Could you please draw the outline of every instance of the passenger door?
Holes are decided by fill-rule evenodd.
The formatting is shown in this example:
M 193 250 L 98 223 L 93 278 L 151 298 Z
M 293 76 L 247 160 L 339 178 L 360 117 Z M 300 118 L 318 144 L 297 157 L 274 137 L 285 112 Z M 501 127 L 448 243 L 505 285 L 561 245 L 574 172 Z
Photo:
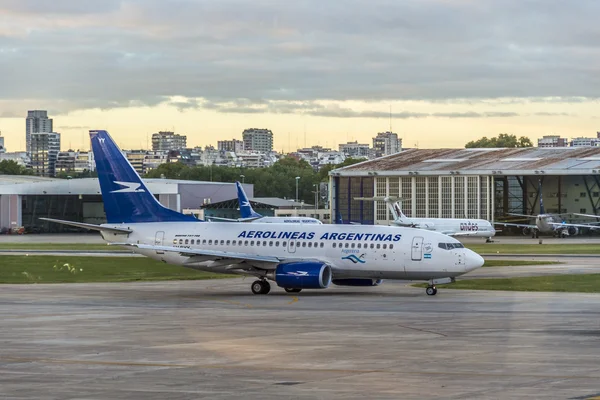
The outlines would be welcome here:
M 422 259 L 422 253 L 423 237 L 414 237 L 412 242 L 411 253 L 411 260 L 414 261 L 421 261 Z
M 296 246 L 298 243 L 298 242 L 293 240 L 289 240 L 288 243 L 288 253 L 295 253 L 296 251 Z
M 164 240 L 165 231 L 157 231 L 155 235 L 155 240 L 154 245 L 157 246 L 163 246 Z M 164 254 L 164 251 L 158 251 L 157 249 L 156 253 L 159 254 Z

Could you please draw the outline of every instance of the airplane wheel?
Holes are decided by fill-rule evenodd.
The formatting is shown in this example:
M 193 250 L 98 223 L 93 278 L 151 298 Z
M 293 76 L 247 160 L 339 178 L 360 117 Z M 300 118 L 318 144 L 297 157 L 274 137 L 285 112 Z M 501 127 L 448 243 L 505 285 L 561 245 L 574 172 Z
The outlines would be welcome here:
M 267 281 L 263 280 L 257 280 L 252 283 L 251 288 L 253 294 L 268 294 L 270 290 L 270 285 Z
M 426 290 L 426 294 L 432 296 L 437 294 L 437 290 L 435 286 L 428 286 Z
M 302 289 L 296 288 L 284 288 L 284 290 L 288 293 L 297 293 L 301 292 Z

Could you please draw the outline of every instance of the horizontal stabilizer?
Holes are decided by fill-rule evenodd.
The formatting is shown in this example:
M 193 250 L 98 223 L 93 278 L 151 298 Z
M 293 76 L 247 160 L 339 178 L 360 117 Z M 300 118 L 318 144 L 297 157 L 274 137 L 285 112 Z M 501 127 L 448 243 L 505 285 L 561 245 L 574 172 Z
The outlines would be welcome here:
M 92 230 L 108 232 L 115 233 L 127 234 L 133 232 L 129 229 L 121 228 L 109 227 L 100 225 L 61 220 L 49 218 L 38 218 L 41 220 L 52 222 L 60 224 L 82 228 Z
M 382 201 L 389 202 L 406 201 L 411 200 L 410 198 L 406 198 L 390 196 L 375 196 L 373 197 L 355 197 L 354 200 L 361 201 Z
M 206 217 L 206 219 L 218 221 L 231 222 L 251 222 L 261 218 L 263 217 L 259 217 L 241 218 L 235 219 L 220 217 L 214 217 L 210 216 L 212 217 Z

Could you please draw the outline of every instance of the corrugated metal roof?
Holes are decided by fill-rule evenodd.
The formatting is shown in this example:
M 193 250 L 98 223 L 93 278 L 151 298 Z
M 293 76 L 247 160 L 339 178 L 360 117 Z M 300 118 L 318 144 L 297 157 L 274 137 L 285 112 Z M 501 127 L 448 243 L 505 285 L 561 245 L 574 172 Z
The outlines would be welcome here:
M 370 174 L 379 174 L 386 175 L 415 173 L 426 175 L 434 175 L 455 173 L 466 174 L 498 174 L 505 175 L 538 173 L 543 174 L 566 175 L 573 174 L 600 173 L 600 147 L 577 147 L 575 148 L 512 148 L 490 149 L 411 149 L 392 155 L 368 161 L 331 171 L 331 175 L 354 176 Z

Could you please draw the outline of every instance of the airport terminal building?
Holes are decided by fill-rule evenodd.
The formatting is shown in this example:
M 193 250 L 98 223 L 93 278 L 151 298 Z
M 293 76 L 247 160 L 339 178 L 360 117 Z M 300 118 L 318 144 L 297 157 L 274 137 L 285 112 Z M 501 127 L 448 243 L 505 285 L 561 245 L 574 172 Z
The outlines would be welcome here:
M 334 170 L 330 172 L 332 214 L 346 223 L 353 222 L 365 224 L 389 224 L 392 218 L 385 204 L 380 201 L 374 203 L 355 200 L 356 197 L 390 196 L 403 198 L 402 209 L 405 214 L 412 217 L 481 218 L 492 221 L 504 219 L 507 213 L 535 214 L 539 212 L 539 185 L 541 181 L 545 211 L 551 213 L 579 212 L 597 215 L 600 207 L 600 147 L 571 148 L 491 148 L 469 149 L 410 149 L 392 155 Z
M 39 220 L 39 217 L 45 217 L 97 224 L 105 223 L 106 221 L 98 178 L 72 179 L 59 179 L 30 176 L 18 176 L 0 175 L 0 230 L 24 226 L 27 232 L 58 232 L 77 231 L 78 228 L 68 227 Z M 205 205 L 238 197 L 235 183 L 206 182 L 163 179 L 146 179 L 145 182 L 149 189 L 163 205 L 177 211 L 198 210 Z M 244 183 L 244 190 L 253 197 L 253 185 Z

